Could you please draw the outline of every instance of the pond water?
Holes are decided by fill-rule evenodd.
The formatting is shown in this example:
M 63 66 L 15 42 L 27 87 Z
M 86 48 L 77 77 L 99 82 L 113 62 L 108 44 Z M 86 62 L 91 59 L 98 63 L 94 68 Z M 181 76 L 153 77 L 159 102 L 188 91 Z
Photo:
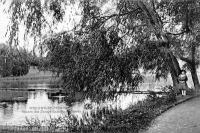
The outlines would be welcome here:
M 88 111 L 89 110 L 85 108 L 85 104 L 89 103 L 92 104 L 92 109 L 94 109 L 98 107 L 108 106 L 112 108 L 118 108 L 125 109 L 139 100 L 145 99 L 145 95 L 138 94 L 138 95 L 134 94 L 122 95 L 117 98 L 117 100 L 113 101 L 106 101 L 97 105 L 96 103 L 91 103 L 91 101 L 87 99 L 80 102 L 76 102 L 70 103 L 66 101 L 64 101 L 63 97 L 55 97 L 53 98 L 48 95 L 53 91 L 51 90 L 56 90 L 59 88 L 51 88 L 51 85 L 50 85 L 46 83 L 39 84 L 35 83 L 23 83 L 26 85 L 21 88 L 30 89 L 35 89 L 30 91 L 18 90 L 9 90 L 9 88 L 5 89 L 4 87 L 1 87 L 0 94 L 0 125 L 24 125 L 26 121 L 26 118 L 30 119 L 33 118 L 37 118 L 40 120 L 47 120 L 53 117 L 55 118 L 64 115 L 69 111 L 76 116 L 81 118 L 81 117 L 83 113 Z M 149 86 L 144 84 L 145 88 Z M 18 85 L 16 88 L 19 87 Z

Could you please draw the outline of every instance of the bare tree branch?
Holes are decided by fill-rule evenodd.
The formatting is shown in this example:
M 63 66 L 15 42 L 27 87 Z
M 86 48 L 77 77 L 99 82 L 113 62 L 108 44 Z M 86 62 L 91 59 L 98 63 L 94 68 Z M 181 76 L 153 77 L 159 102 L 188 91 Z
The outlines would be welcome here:
M 191 64 L 192 62 L 192 60 L 188 58 L 180 56 L 178 57 L 183 61 Z
M 168 32 L 165 34 L 171 35 L 175 35 L 175 36 L 184 34 L 185 33 L 187 32 L 184 30 L 178 33 L 174 33 Z

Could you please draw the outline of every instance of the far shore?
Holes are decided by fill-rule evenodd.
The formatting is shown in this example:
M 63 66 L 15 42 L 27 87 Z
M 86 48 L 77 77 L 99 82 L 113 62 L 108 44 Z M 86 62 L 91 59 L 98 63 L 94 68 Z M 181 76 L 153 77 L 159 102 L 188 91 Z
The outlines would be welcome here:
M 1 81 L 5 82 L 20 81 L 39 81 L 37 82 L 42 81 L 57 81 L 61 78 L 53 76 L 36 76 L 32 77 L 26 76 L 21 76 L 19 77 L 6 77 L 0 78 L 0 83 Z
M 53 74 L 52 72 L 48 71 L 39 71 L 39 70 L 32 67 L 31 67 L 28 74 L 23 76 L 16 77 L 12 76 L 6 77 L 0 77 L 0 82 L 29 82 L 34 83 L 49 82 L 47 83 L 52 82 L 52 83 L 54 82 L 58 82 L 60 78 L 61 77 L 58 77 L 54 75 Z

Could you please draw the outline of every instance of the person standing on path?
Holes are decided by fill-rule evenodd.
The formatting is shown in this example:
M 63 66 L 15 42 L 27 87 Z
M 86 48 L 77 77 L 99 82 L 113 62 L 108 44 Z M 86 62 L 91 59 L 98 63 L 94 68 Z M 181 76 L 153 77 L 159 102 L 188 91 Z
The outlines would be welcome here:
M 186 91 L 188 88 L 187 83 L 186 83 L 188 79 L 186 73 L 186 71 L 185 70 L 181 70 L 181 74 L 180 72 L 178 79 L 179 83 L 179 89 L 181 92 L 182 96 L 185 96 L 186 95 Z

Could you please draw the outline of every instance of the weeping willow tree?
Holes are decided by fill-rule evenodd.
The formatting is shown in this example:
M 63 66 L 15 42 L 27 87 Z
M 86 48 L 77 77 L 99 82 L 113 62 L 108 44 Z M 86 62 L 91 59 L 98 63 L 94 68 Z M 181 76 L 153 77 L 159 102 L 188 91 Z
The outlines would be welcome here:
M 99 88 L 110 84 L 113 79 L 117 84 L 129 82 L 130 86 L 134 86 L 134 78 L 130 76 L 133 71 L 141 67 L 147 70 L 152 70 L 156 72 L 157 77 L 166 77 L 169 72 L 172 78 L 174 87 L 176 87 L 178 83 L 177 77 L 180 72 L 180 67 L 177 59 L 194 61 L 190 64 L 192 72 L 194 84 L 198 87 L 198 80 L 196 71 L 196 67 L 198 63 L 195 54 L 186 54 L 187 52 L 192 53 L 192 49 L 186 52 L 178 52 L 177 49 L 181 49 L 185 46 L 191 47 L 195 43 L 195 49 L 198 48 L 198 39 L 192 39 L 190 43 L 185 43 L 184 36 L 188 36 L 192 35 L 192 38 L 196 38 L 198 31 L 193 25 L 194 23 L 198 28 L 199 0 L 173 0 L 169 1 L 165 0 L 149 0 L 151 1 L 140 0 L 128 1 L 130 0 L 109 1 L 112 5 L 113 11 L 102 11 L 107 2 L 103 0 L 101 1 L 92 0 L 72 1 L 66 1 L 46 0 L 42 1 L 34 0 L 13 0 L 10 4 L 11 22 L 9 31 L 9 44 L 17 46 L 19 38 L 20 24 L 25 25 L 25 40 L 29 36 L 33 37 L 35 44 L 40 44 L 41 54 L 45 45 L 49 51 L 49 55 L 52 69 L 62 73 L 65 85 L 83 90 L 86 86 L 90 90 L 99 90 L 91 88 Z M 47 43 L 43 43 L 43 32 L 46 28 L 50 30 L 52 25 L 55 25 L 62 21 L 65 14 L 65 9 L 66 5 L 79 3 L 82 16 L 81 20 L 79 24 L 74 30 L 73 36 L 58 35 L 56 39 L 52 38 Z M 53 19 L 52 23 L 47 22 L 47 16 Z M 53 49 L 48 46 L 52 45 Z
M 43 46 L 38 44 L 42 43 L 41 42 L 42 36 L 45 35 L 41 32 L 46 29 L 48 30 L 46 31 L 51 31 L 51 29 L 52 25 L 60 21 L 62 21 L 64 13 L 62 6 L 62 4 L 67 4 L 63 1 L 57 1 L 51 0 L 53 1 L 46 0 L 42 1 L 34 0 L 13 0 L 9 1 L 1 0 L 1 1 L 4 5 L 8 6 L 8 9 L 6 9 L 7 14 L 10 15 L 10 21 L 7 34 L 9 38 L 8 41 L 9 45 L 13 47 L 18 47 L 20 42 L 20 35 L 22 31 L 24 38 L 23 42 L 33 38 L 34 42 L 34 44 L 40 47 L 40 51 L 42 55 L 43 53 Z M 49 22 L 47 17 L 48 15 L 53 18 L 51 22 Z M 21 30 L 25 28 L 25 31 Z
M 196 69 L 198 65 L 198 60 L 197 53 L 199 45 L 199 40 L 197 39 L 199 35 L 199 0 L 173 0 L 169 1 L 165 0 L 157 1 L 159 0 L 152 0 L 148 1 L 142 0 L 121 0 L 116 3 L 116 11 L 112 13 L 108 14 L 101 14 L 94 8 L 94 4 L 90 1 L 85 1 L 83 11 L 85 16 L 82 22 L 83 28 L 83 33 L 95 32 L 95 29 L 100 29 L 105 26 L 107 30 L 114 29 L 121 37 L 126 43 L 144 51 L 140 56 L 141 62 L 140 62 L 142 67 L 148 70 L 152 70 L 156 72 L 157 77 L 166 77 L 169 72 L 172 78 L 174 87 L 178 86 L 178 81 L 177 79 L 181 69 L 178 62 L 178 58 L 186 62 L 186 64 L 191 72 L 193 81 L 195 88 L 199 88 L 199 83 Z M 156 52 L 157 57 L 150 54 Z M 151 47 L 147 46 L 149 43 Z M 86 10 L 90 8 L 90 11 Z
M 90 40 L 82 38 L 83 36 L 78 35 L 72 38 L 68 33 L 57 34 L 57 35 L 46 40 L 44 42 L 50 50 L 48 53 L 49 61 L 49 67 L 55 71 L 62 74 L 63 83 L 63 87 L 67 89 L 71 93 L 79 91 L 83 92 L 87 92 L 87 94 L 91 99 L 91 97 L 99 99 L 106 98 L 113 98 L 116 88 L 120 84 L 127 84 L 130 90 L 134 90 L 142 81 L 142 76 L 138 73 L 132 73 L 138 70 L 138 62 L 137 54 L 131 51 L 127 51 L 122 53 L 117 52 L 118 47 L 120 47 L 118 36 L 113 36 L 114 33 L 109 33 L 105 30 L 100 30 L 92 35 L 94 39 Z
M 85 26 L 84 21 L 86 21 L 84 14 L 84 12 L 87 12 L 84 7 L 87 2 L 83 0 L 79 2 L 82 11 L 82 21 L 77 28 L 79 29 L 71 35 L 67 32 L 61 33 L 55 33 L 55 36 L 50 34 L 50 38 L 43 40 L 43 30 L 47 29 L 51 31 L 51 26 L 55 25 L 62 21 L 65 14 L 65 6 L 74 2 L 72 1 L 66 1 L 46 0 L 42 1 L 34 0 L 14 0 L 10 3 L 10 7 L 11 20 L 9 32 L 9 42 L 10 46 L 18 47 L 19 43 L 20 26 L 23 25 L 25 29 L 24 37 L 25 41 L 32 37 L 34 38 L 34 44 L 40 46 L 41 53 L 43 51 L 44 45 L 48 51 L 47 58 L 48 56 L 48 68 L 53 71 L 55 71 L 62 74 L 63 83 L 63 87 L 71 91 L 86 91 L 90 96 L 94 94 L 101 94 L 102 98 L 104 93 L 106 94 L 102 88 L 111 85 L 115 83 L 115 87 L 119 84 L 127 84 L 132 88 L 130 89 L 135 89 L 142 80 L 141 74 L 137 73 L 133 74 L 133 71 L 138 69 L 137 57 L 132 57 L 133 53 L 125 51 L 119 52 L 124 45 L 122 40 L 118 36 L 117 32 L 109 30 L 108 33 L 106 28 L 97 30 L 94 26 L 94 29 L 97 31 L 92 33 L 86 33 L 82 34 L 82 30 L 83 30 Z M 100 10 L 98 6 L 94 6 L 90 9 L 98 11 L 100 16 Z M 105 1 L 101 2 L 97 2 L 93 1 L 97 5 L 102 6 Z M 47 14 L 53 20 L 51 24 L 47 20 Z

